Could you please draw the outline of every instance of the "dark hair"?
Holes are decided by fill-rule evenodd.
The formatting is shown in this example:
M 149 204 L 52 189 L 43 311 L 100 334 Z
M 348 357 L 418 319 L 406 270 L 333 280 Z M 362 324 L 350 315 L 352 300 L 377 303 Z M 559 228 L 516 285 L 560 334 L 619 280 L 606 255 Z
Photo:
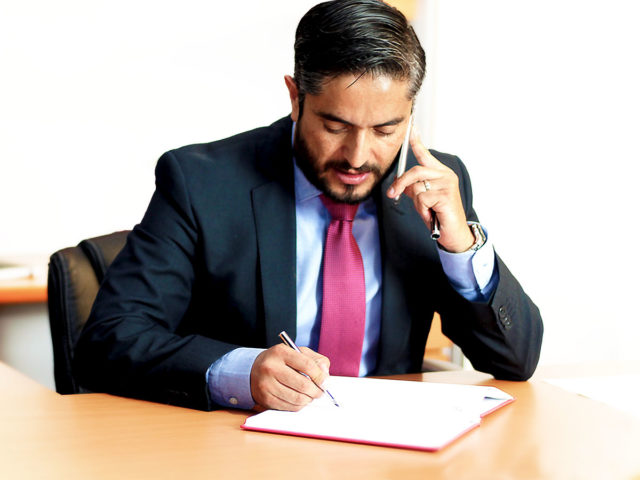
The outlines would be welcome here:
M 379 0 L 335 0 L 318 4 L 309 10 L 301 20 L 296 30 L 294 78 L 299 92 L 300 109 L 303 104 L 305 94 L 319 94 L 326 79 L 349 73 L 359 76 L 367 74 L 387 75 L 395 79 L 409 79 L 408 97 L 413 100 L 420 89 L 425 73 L 426 64 L 424 51 L 414 31 L 402 13 L 395 8 Z

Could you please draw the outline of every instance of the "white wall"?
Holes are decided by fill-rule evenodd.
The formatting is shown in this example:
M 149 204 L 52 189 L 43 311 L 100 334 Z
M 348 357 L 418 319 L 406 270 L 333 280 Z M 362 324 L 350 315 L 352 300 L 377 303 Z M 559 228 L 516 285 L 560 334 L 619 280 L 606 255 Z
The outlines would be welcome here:
M 633 300 L 638 261 L 635 253 L 639 230 L 634 217 L 636 164 L 640 159 L 634 137 L 639 109 L 637 48 L 640 36 L 634 24 L 639 12 L 632 1 L 613 0 L 607 2 L 555 0 L 533 2 L 453 0 L 422 0 L 418 30 L 430 54 L 429 78 L 419 104 L 421 128 L 431 147 L 462 156 L 474 179 L 476 206 L 500 253 L 542 309 L 546 330 L 542 363 L 614 358 L 639 360 L 635 345 L 640 337 L 640 323 Z M 0 256 L 22 253 L 51 252 L 87 237 L 131 227 L 141 218 L 153 188 L 153 168 L 161 152 L 188 143 L 212 140 L 269 122 L 289 112 L 282 76 L 293 71 L 293 35 L 298 19 L 316 0 L 220 2 L 186 0 L 182 2 L 99 0 L 89 2 L 28 0 L 0 3 Z
M 46 306 L 42 304 L 23 304 L 19 305 L 0 305 L 0 362 L 10 365 L 36 381 L 42 385 L 54 390 L 55 386 L 53 370 L 53 353 Z
M 593 1 L 545 0 L 533 2 L 457 0 L 429 1 L 427 25 L 437 29 L 430 53 L 435 57 L 431 80 L 435 88 L 426 129 L 432 147 L 461 155 L 474 179 L 475 204 L 482 221 L 488 226 L 496 248 L 540 307 L 546 329 L 541 363 L 616 360 L 640 361 L 640 317 L 637 306 L 640 264 L 636 253 L 640 232 L 637 216 L 640 149 L 638 144 L 640 101 L 640 64 L 638 60 L 640 4 L 623 0 Z
M 132 227 L 141 218 L 153 189 L 153 168 L 158 157 L 166 150 L 189 143 L 208 141 L 271 122 L 290 111 L 282 76 L 293 71 L 293 38 L 298 19 L 315 1 L 268 2 L 259 0 L 231 2 L 185 0 L 180 2 L 120 0 L 62 1 L 26 0 L 0 3 L 0 163 L 0 201 L 2 217 L 0 224 L 0 254 L 48 252 L 73 244 L 86 237 Z
M 233 2 L 186 0 L 180 2 L 126 0 L 57 1 L 23 0 L 0 2 L 0 259 L 19 254 L 50 254 L 63 247 L 77 244 L 81 239 L 131 227 L 141 219 L 154 187 L 154 167 L 158 157 L 166 150 L 189 143 L 209 141 L 269 123 L 289 113 L 289 102 L 282 75 L 293 73 L 293 37 L 298 20 L 316 1 L 304 0 L 270 2 L 259 0 Z M 42 305 L 0 306 L 0 359 L 47 386 L 53 387 L 52 353 L 46 308 Z

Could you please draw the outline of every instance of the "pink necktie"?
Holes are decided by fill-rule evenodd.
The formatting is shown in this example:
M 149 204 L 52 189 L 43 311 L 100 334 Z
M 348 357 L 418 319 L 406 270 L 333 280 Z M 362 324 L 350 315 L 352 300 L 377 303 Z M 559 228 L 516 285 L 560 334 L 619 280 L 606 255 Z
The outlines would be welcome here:
M 319 352 L 329 358 L 331 363 L 330 370 L 331 375 L 350 376 L 358 376 L 364 333 L 366 305 L 364 270 L 361 254 L 352 232 L 352 225 L 358 206 L 335 202 L 323 195 L 321 199 L 331 215 L 332 219 L 328 229 L 323 260 L 323 293 Z

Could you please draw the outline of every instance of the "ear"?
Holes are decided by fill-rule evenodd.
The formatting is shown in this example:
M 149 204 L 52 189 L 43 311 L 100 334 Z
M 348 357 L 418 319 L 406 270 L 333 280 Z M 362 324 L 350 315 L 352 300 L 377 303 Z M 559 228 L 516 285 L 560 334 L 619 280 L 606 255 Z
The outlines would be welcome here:
M 289 97 L 291 102 L 292 111 L 291 112 L 291 117 L 294 122 L 298 122 L 299 112 L 299 104 L 298 89 L 293 78 L 289 75 L 285 75 L 284 80 L 289 93 Z

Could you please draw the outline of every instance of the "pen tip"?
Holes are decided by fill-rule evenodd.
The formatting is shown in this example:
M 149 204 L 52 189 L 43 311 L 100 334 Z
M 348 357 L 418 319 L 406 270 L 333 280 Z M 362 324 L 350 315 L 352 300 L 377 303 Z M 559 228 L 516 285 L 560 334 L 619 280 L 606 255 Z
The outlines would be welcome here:
M 324 391 L 330 398 L 336 407 L 339 407 L 339 405 L 336 400 L 333 396 L 328 390 L 324 390 Z

